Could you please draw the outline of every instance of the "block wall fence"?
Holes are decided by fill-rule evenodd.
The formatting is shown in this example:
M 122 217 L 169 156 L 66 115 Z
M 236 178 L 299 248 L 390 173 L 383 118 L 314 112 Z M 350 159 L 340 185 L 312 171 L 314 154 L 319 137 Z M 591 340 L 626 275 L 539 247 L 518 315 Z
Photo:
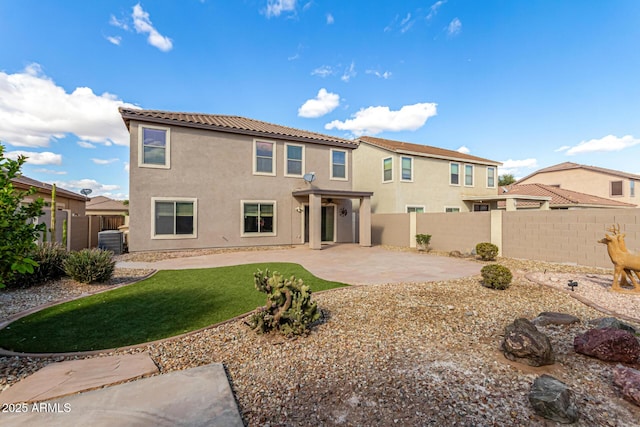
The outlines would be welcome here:
M 606 229 L 615 224 L 619 224 L 629 250 L 640 252 L 640 209 L 578 209 L 574 210 L 524 211 L 502 211 L 459 213 L 372 214 L 372 243 L 392 246 L 415 247 L 415 234 L 432 234 L 430 247 L 435 250 L 471 252 L 479 242 L 492 242 L 499 247 L 501 256 L 608 268 L 612 266 L 605 245 L 597 242 L 607 233 Z

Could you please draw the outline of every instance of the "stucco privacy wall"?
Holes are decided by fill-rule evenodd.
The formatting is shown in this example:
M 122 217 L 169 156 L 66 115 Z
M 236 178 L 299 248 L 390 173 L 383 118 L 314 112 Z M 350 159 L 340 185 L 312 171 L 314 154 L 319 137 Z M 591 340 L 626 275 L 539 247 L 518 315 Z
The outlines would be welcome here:
M 428 234 L 432 235 L 430 246 L 435 249 L 446 251 L 458 250 L 462 252 L 469 252 L 474 249 L 476 244 L 480 242 L 487 242 L 491 241 L 491 221 L 489 212 L 468 212 L 466 213 L 432 213 L 416 214 L 416 234 Z
M 501 256 L 603 267 L 612 267 L 605 245 L 596 242 L 604 237 L 607 228 L 614 224 L 619 224 L 629 250 L 640 252 L 640 209 L 582 209 L 577 210 L 525 211 L 506 212 L 502 211 L 466 213 L 434 213 L 416 214 L 416 233 L 432 234 L 431 247 L 435 250 L 447 251 L 456 250 L 468 252 L 479 242 L 493 242 L 501 248 Z M 411 245 L 410 214 L 373 214 L 372 218 L 374 243 L 408 247 Z

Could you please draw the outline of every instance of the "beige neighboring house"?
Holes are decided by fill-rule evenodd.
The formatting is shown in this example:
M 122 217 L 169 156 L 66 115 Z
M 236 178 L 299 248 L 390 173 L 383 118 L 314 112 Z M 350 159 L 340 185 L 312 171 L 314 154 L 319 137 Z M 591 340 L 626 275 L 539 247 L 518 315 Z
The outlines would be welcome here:
M 637 207 L 638 201 L 636 193 L 640 182 L 640 175 L 633 174 L 620 171 L 568 162 L 541 169 L 517 181 L 516 184 L 529 184 L 536 183 L 589 194 L 614 201 L 631 204 Z
M 353 191 L 353 152 L 358 146 L 353 141 L 236 116 L 131 109 L 119 108 L 130 135 L 130 216 L 129 251 L 135 251 L 302 244 L 307 242 L 312 249 L 320 249 L 323 242 L 351 242 L 355 240 L 353 200 L 359 204 L 359 243 L 364 246 L 371 246 L 370 205 L 371 191 Z
M 68 210 L 72 216 L 85 216 L 85 204 L 87 199 L 82 195 L 73 192 L 56 186 L 56 205 L 58 210 Z M 50 207 L 51 200 L 52 184 L 45 183 L 22 175 L 20 177 L 12 179 L 13 187 L 23 190 L 27 190 L 31 187 L 37 188 L 37 193 L 32 196 L 27 197 L 24 201 L 29 202 L 41 197 Z
M 371 201 L 371 210 L 375 213 L 440 212 L 456 212 L 487 211 L 496 208 L 496 197 L 498 186 L 498 162 L 442 148 L 365 136 L 358 139 L 359 147 L 354 153 L 353 169 L 354 173 L 353 181 L 355 189 L 370 189 L 374 194 Z
M 533 183 L 535 184 L 515 184 L 500 187 L 500 194 L 509 195 L 516 199 L 517 196 L 534 197 L 549 197 L 549 209 L 572 209 L 595 208 L 633 208 L 635 205 L 616 200 L 612 200 L 588 194 L 547 185 Z M 539 209 L 542 202 L 531 200 L 521 200 L 516 200 L 518 210 L 527 209 Z M 506 208 L 506 203 L 502 201 L 498 203 L 498 207 L 502 209 Z
M 100 231 L 109 230 L 118 230 L 120 226 L 128 226 L 129 210 L 128 204 L 121 200 L 116 200 L 103 196 L 96 196 L 87 201 L 86 208 L 86 215 L 91 216 L 100 216 Z

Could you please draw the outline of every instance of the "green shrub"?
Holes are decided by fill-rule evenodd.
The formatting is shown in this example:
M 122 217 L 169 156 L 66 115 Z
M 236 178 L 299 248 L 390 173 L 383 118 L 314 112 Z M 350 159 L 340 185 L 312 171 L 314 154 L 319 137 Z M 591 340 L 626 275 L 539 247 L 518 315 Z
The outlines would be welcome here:
M 484 242 L 476 244 L 476 253 L 480 256 L 482 260 L 487 261 L 494 261 L 498 253 L 499 249 L 496 245 L 488 242 Z
M 28 257 L 37 262 L 38 266 L 34 268 L 33 273 L 21 273 L 15 274 L 11 281 L 6 284 L 10 287 L 29 286 L 40 285 L 48 281 L 58 279 L 65 274 L 63 265 L 68 255 L 66 249 L 61 245 L 49 243 L 43 243 L 36 248 Z
M 431 237 L 433 237 L 429 234 L 416 234 L 416 242 L 418 246 L 418 248 L 425 248 L 429 245 Z
M 492 264 L 482 267 L 481 272 L 484 286 L 494 289 L 503 290 L 509 287 L 513 277 L 511 272 L 508 268 L 498 264 Z
M 106 251 L 101 249 L 84 249 L 80 251 L 70 253 L 64 264 L 64 269 L 67 275 L 76 281 L 84 283 L 105 282 L 109 280 L 112 276 L 115 268 L 115 262 L 112 258 L 114 254 L 110 251 Z
M 270 273 L 268 269 L 264 271 L 258 270 L 254 275 L 254 281 L 256 289 L 267 294 L 267 302 L 265 306 L 260 308 L 248 318 L 248 324 L 254 331 L 260 334 L 276 330 L 287 336 L 305 334 L 309 325 L 320 318 L 320 313 L 315 302 L 311 303 L 311 291 L 309 286 L 304 285 L 302 279 L 296 279 L 294 275 L 287 279 L 277 272 Z

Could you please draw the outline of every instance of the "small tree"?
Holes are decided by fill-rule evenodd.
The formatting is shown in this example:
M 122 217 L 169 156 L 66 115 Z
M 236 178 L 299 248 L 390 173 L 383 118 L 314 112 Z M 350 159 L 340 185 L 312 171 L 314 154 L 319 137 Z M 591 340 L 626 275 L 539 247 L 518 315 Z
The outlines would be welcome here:
M 29 254 L 36 249 L 39 232 L 45 232 L 46 225 L 33 223 L 33 219 L 41 216 L 43 212 L 44 201 L 40 198 L 30 203 L 22 202 L 25 198 L 36 193 L 36 189 L 32 187 L 27 191 L 21 191 L 15 188 L 11 180 L 20 176 L 20 169 L 26 160 L 26 156 L 18 156 L 17 160 L 6 158 L 4 154 L 5 147 L 0 143 L 0 288 L 3 288 L 15 273 L 32 273 L 38 263 L 29 258 Z
M 498 184 L 499 186 L 503 186 L 510 185 L 516 182 L 516 180 L 513 174 L 504 174 L 499 176 L 498 180 Z

